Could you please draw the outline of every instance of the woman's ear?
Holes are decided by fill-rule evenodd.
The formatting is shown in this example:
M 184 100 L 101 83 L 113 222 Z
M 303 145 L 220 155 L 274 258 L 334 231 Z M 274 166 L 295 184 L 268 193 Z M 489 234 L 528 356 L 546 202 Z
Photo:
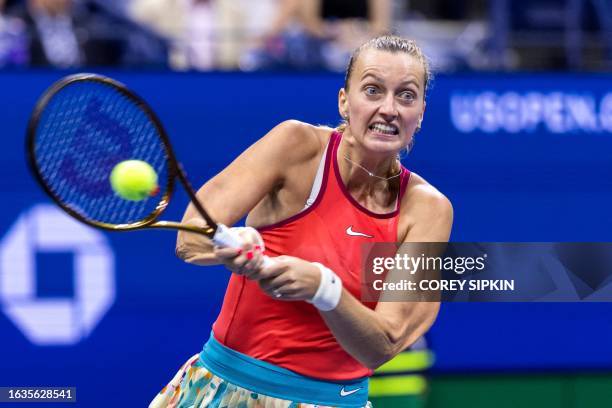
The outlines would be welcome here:
M 421 125 L 423 120 L 426 107 L 426 103 L 424 100 L 423 104 L 423 108 L 420 117 L 419 116 L 418 128 L 421 128 Z
M 346 92 L 344 88 L 341 88 L 338 95 L 338 107 L 340 116 L 345 120 L 348 118 L 348 100 Z

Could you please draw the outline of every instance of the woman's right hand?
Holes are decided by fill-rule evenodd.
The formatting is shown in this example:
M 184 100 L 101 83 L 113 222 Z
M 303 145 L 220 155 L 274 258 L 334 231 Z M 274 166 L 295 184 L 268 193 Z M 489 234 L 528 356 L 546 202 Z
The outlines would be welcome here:
M 244 243 L 240 249 L 214 246 L 214 254 L 218 261 L 227 267 L 231 271 L 239 275 L 243 275 L 247 277 L 260 272 L 263 267 L 264 259 L 263 253 L 264 247 L 263 241 L 260 235 L 254 228 L 248 227 L 234 227 L 230 230 L 238 235 Z

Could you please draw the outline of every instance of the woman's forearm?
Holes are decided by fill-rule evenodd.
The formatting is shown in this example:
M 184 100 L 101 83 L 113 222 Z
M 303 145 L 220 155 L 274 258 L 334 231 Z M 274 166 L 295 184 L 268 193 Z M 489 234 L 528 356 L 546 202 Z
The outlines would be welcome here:
M 213 252 L 213 246 L 209 239 L 199 234 L 182 231 L 180 231 L 177 237 L 177 241 L 175 250 L 177 257 L 178 257 L 186 262 L 202 266 L 215 265 L 220 263 L 215 256 Z
M 345 289 L 343 289 L 342 297 L 337 307 L 333 311 L 321 313 L 327 325 L 343 348 L 356 359 L 366 366 L 372 369 L 379 366 L 392 357 L 394 349 L 394 342 L 380 317 L 376 315 L 376 312 L 364 306 Z
M 327 325 L 343 348 L 357 360 L 369 368 L 374 369 L 388 361 L 413 343 L 427 331 L 435 319 L 439 307 L 438 303 L 426 302 L 389 302 L 384 305 L 385 312 L 370 309 L 362 304 L 344 288 L 341 301 L 333 311 L 321 313 Z

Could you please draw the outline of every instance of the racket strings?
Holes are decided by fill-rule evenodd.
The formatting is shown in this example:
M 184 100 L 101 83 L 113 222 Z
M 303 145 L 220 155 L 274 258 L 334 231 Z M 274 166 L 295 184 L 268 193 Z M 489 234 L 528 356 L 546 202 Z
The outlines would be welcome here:
M 111 85 L 93 81 L 76 81 L 64 87 L 51 98 L 40 117 L 34 142 L 34 157 L 40 174 L 48 188 L 59 201 L 86 220 L 106 224 L 131 224 L 142 220 L 154 213 L 166 191 L 169 177 L 165 147 L 155 126 L 140 105 Z M 117 163 L 129 159 L 141 160 L 150 164 L 157 173 L 161 191 L 156 195 L 137 202 L 122 199 L 112 191 L 109 179 L 112 170 Z

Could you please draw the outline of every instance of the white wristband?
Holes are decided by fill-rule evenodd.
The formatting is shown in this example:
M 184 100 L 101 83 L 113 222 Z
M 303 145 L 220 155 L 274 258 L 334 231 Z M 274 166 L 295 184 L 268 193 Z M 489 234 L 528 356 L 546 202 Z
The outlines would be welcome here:
M 321 272 L 321 278 L 319 286 L 315 294 L 312 299 L 308 301 L 321 311 L 330 311 L 336 308 L 340 300 L 342 292 L 342 287 L 343 287 L 341 279 L 330 269 L 319 263 L 313 261 L 313 265 L 317 266 Z

